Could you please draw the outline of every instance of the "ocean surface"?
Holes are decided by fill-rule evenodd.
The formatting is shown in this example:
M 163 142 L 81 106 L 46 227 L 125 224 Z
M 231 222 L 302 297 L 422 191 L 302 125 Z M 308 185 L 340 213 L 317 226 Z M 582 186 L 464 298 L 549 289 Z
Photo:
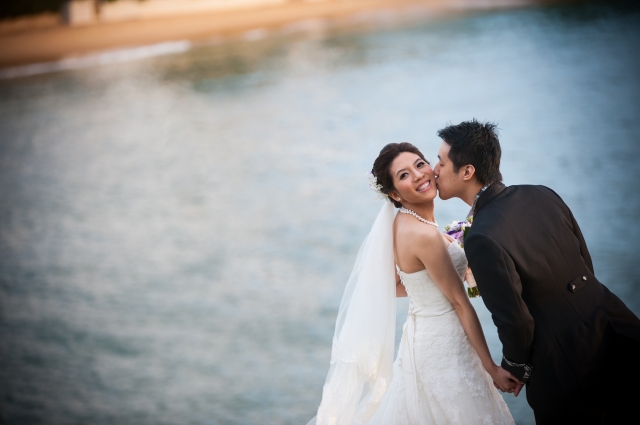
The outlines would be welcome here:
M 315 413 L 328 367 L 334 322 L 343 290 L 359 247 L 381 206 L 365 176 L 378 152 L 388 142 L 411 141 L 433 160 L 439 147 L 438 128 L 472 118 L 498 122 L 503 150 L 502 169 L 506 184 L 544 184 L 554 189 L 574 211 L 592 253 L 598 278 L 640 315 L 639 240 L 640 182 L 640 8 L 622 5 L 576 4 L 466 13 L 401 21 L 362 19 L 352 26 L 315 21 L 287 30 L 262 31 L 196 45 L 160 56 L 146 55 L 73 69 L 52 66 L 46 74 L 0 79 L 0 424 L 183 425 L 305 424 Z M 436 218 L 441 225 L 464 217 L 469 208 L 460 201 L 436 201 Z M 496 361 L 502 354 L 495 328 L 481 300 L 474 300 Z M 504 395 L 519 425 L 535 423 L 523 393 L 518 399 Z M 406 315 L 407 301 L 398 301 L 398 338 Z

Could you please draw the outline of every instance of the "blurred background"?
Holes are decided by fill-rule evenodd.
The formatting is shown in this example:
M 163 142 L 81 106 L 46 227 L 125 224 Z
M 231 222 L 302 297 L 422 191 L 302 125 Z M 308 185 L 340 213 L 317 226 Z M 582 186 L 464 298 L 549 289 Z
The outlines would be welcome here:
M 503 150 L 502 169 L 506 184 L 544 184 L 554 189 L 573 210 L 592 253 L 597 276 L 636 313 L 640 315 L 639 239 L 640 119 L 640 8 L 629 2 L 479 2 L 475 3 L 424 1 L 357 9 L 270 25 L 173 40 L 156 40 L 149 47 L 133 34 L 129 45 L 78 55 L 70 48 L 56 60 L 10 58 L 5 48 L 0 77 L 0 424 L 230 424 L 304 424 L 315 415 L 328 367 L 334 323 L 343 290 L 359 247 L 381 206 L 364 176 L 386 142 L 410 141 L 434 161 L 439 144 L 437 129 L 472 118 L 498 122 Z M 28 38 L 36 50 L 61 34 L 77 40 L 81 31 L 102 31 L 100 40 L 109 39 L 118 23 L 91 22 L 80 25 L 47 14 L 31 17 L 50 22 L 42 27 L 3 10 L 7 30 L 0 33 L 0 46 L 19 46 Z M 436 201 L 436 219 L 442 225 L 466 215 L 469 207 L 458 200 Z M 533 415 L 523 396 L 504 395 L 518 425 L 534 424 Z M 474 300 L 496 361 L 502 356 L 499 339 L 481 299 Z M 138 19 L 121 25 L 174 25 L 162 18 Z M 406 317 L 407 301 L 398 301 L 398 340 Z M 321 6 L 344 7 L 345 1 Z M 188 27 L 190 16 L 178 18 Z

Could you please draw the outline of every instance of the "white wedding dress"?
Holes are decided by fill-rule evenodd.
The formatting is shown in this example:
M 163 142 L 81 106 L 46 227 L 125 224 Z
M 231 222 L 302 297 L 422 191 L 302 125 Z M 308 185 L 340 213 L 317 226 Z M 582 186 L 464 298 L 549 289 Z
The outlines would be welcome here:
M 451 303 L 425 270 L 414 273 L 402 273 L 394 263 L 393 246 L 393 223 L 395 212 L 391 203 L 385 202 L 360 250 L 343 296 L 338 314 L 332 348 L 330 366 L 317 415 L 307 425 L 351 425 L 358 424 L 381 425 L 490 425 L 514 424 L 511 414 L 472 346 Z M 395 273 L 400 275 L 410 299 L 410 308 L 395 363 L 393 359 L 396 315 Z M 447 248 L 462 279 L 467 268 L 467 262 L 463 249 L 455 241 Z
M 461 424 L 467 425 L 476 424 L 483 425 L 514 424 L 513 419 L 501 395 L 494 386 L 492 379 L 482 366 L 480 359 L 470 342 L 451 303 L 425 270 L 412 273 L 405 273 L 397 269 L 410 299 L 410 306 L 394 368 L 393 379 L 378 408 L 368 423 L 384 425 Z M 463 277 L 467 267 L 467 262 L 463 249 L 454 241 L 448 249 L 458 272 Z

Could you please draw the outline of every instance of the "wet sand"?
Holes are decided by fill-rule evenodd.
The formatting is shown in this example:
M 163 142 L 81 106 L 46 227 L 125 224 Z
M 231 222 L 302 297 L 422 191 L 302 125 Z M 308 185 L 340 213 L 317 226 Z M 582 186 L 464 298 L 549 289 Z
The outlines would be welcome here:
M 313 3 L 296 2 L 285 5 L 227 11 L 219 11 L 203 14 L 147 20 L 139 20 L 72 27 L 60 25 L 0 34 L 0 69 L 29 64 L 54 61 L 65 58 L 81 56 L 105 50 L 140 46 L 176 40 L 203 41 L 214 37 L 231 35 L 259 28 L 274 28 L 298 21 L 313 19 L 328 19 L 345 17 L 388 9 L 410 11 L 419 9 L 421 14 L 459 13 L 466 10 L 502 7 L 519 7 L 532 4 L 547 3 L 551 1 L 509 0 L 460 0 L 456 1 L 436 0 L 352 0 Z

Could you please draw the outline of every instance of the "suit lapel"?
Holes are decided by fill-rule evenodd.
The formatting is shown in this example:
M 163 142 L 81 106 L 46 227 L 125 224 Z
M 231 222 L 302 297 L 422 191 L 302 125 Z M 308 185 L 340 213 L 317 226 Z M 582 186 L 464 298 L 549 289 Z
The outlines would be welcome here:
M 472 215 L 476 217 L 479 211 L 496 196 L 507 188 L 502 182 L 497 182 L 490 185 L 479 197 Z

